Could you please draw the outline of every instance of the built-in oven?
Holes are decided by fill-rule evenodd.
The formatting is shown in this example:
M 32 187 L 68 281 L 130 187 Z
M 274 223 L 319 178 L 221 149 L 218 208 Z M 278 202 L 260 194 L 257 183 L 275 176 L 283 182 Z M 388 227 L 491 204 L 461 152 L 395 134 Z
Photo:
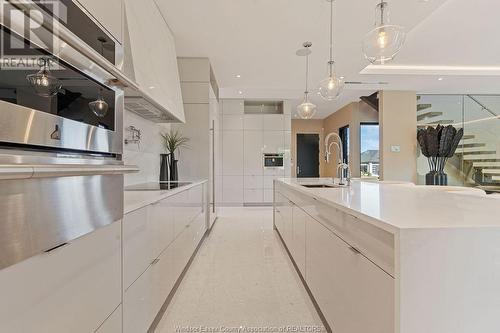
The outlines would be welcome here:
M 119 79 L 123 55 L 122 46 L 75 3 L 69 0 L 47 1 L 5 1 L 0 2 L 1 19 L 0 30 L 1 57 L 0 62 L 0 212 L 0 270 L 44 251 L 50 251 L 96 229 L 120 220 L 123 215 L 123 186 L 125 173 L 136 171 L 135 167 L 123 166 L 122 152 L 124 93 Z
M 264 168 L 284 168 L 284 155 L 279 153 L 274 153 L 270 154 L 265 154 L 263 155 L 264 163 L 263 162 Z
M 19 144 L 36 148 L 55 148 L 67 151 L 116 155 L 122 153 L 122 133 L 123 91 L 121 87 L 114 85 L 114 76 L 98 66 L 62 39 L 58 32 L 62 30 L 73 34 L 78 37 L 86 48 L 90 47 L 113 65 L 121 62 L 122 48 L 116 41 L 87 16 L 83 10 L 70 0 L 54 1 L 14 1 L 2 4 L 3 20 L 0 30 L 1 55 L 0 72 L 0 145 L 14 148 Z M 37 17 L 42 20 L 45 25 L 29 23 Z M 29 16 L 23 15 L 30 3 Z

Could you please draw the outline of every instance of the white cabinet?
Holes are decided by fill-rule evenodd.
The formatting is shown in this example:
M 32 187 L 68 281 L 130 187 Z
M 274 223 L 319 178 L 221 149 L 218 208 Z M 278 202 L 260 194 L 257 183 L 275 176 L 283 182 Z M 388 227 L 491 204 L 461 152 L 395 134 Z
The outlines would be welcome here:
M 122 0 L 108 0 L 104 1 L 100 0 L 77 0 L 99 23 L 121 43 L 122 43 L 123 39 L 123 5 Z
M 153 0 L 138 1 L 134 0 L 124 0 L 128 29 L 128 34 L 130 39 L 126 55 L 131 57 L 135 79 L 139 85 L 145 89 L 149 94 L 153 98 L 181 121 L 185 119 L 174 38 L 162 15 Z
M 383 333 L 394 332 L 394 279 L 318 222 L 308 218 L 306 228 L 306 281 L 310 289 L 333 331 L 351 333 Z
M 243 100 L 235 99 L 226 99 L 222 101 L 222 110 L 223 114 L 236 114 L 243 115 L 244 113 L 244 102 Z
M 223 124 L 222 126 L 223 130 L 242 130 L 243 128 L 243 117 L 242 115 L 232 114 L 226 114 L 228 115 L 223 115 L 222 120 L 223 118 Z
M 146 332 L 150 326 L 156 315 L 153 304 L 153 273 L 152 266 L 149 267 L 130 287 L 124 294 L 123 301 L 123 333 L 131 333 Z
M 207 229 L 206 220 L 206 202 L 207 198 L 205 185 L 201 184 L 128 214 L 124 218 L 124 236 L 123 257 L 124 267 L 123 318 L 125 333 L 146 332 L 155 318 L 205 233 Z
M 222 183 L 223 191 L 223 202 L 226 204 L 239 204 L 243 203 L 244 191 L 244 176 L 223 176 L 223 185 Z
M 292 238 L 292 244 L 290 250 L 297 266 L 299 270 L 303 277 L 305 277 L 306 271 L 305 272 L 306 264 L 306 222 L 310 217 L 300 208 L 294 205 L 292 211 L 293 209 L 293 225 Z
M 9 302 L 0 302 L 0 332 L 35 332 L 42 333 L 65 332 L 95 332 L 121 303 L 121 220 L 90 233 L 48 253 L 38 255 L 2 270 L 0 276 L 0 296 Z
M 263 175 L 263 137 L 262 132 L 258 131 L 244 131 L 244 144 L 243 148 L 244 154 L 244 175 Z
M 229 175 L 243 175 L 244 165 L 243 146 L 244 140 L 243 131 L 223 131 L 223 167 L 222 171 L 224 176 Z
M 123 328 L 122 327 L 122 306 L 120 305 L 106 320 L 96 332 L 97 333 L 122 333 Z
M 284 136 L 283 131 L 264 131 L 263 138 L 264 136 L 264 153 L 283 153 L 284 149 Z
M 284 115 L 280 114 L 275 114 L 277 115 L 270 114 L 272 115 L 266 115 L 265 118 L 264 125 L 263 129 L 266 131 L 283 131 L 284 129 Z
M 264 127 L 264 121 L 268 119 L 263 116 L 264 115 L 254 114 L 245 114 L 244 117 L 244 130 L 262 131 Z
M 255 204 L 262 203 L 263 201 L 263 189 L 249 189 L 245 188 L 244 191 L 244 202 L 250 204 Z
M 123 279 L 124 289 L 127 289 L 148 267 L 154 258 L 153 234 L 151 224 L 149 223 L 148 212 L 148 206 L 125 215 L 123 221 Z

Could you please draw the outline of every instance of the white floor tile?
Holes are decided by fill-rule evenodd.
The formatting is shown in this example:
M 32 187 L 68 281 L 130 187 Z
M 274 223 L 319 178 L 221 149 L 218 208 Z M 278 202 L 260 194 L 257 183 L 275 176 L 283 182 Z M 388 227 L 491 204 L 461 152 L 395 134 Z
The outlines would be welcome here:
M 272 226 L 272 208 L 224 208 L 211 233 L 202 246 L 157 328 L 156 332 L 163 333 L 180 332 L 179 328 L 203 327 L 221 329 L 221 327 L 267 327 L 266 332 L 279 332 L 283 326 L 305 326 L 322 327 L 321 322 L 304 287 Z

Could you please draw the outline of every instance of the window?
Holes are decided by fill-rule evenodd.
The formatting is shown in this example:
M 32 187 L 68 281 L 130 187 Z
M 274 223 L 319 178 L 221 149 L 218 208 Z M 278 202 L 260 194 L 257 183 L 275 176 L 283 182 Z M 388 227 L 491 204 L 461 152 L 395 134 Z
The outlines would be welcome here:
M 379 127 L 378 123 L 361 123 L 360 128 L 360 148 L 361 148 L 360 164 L 361 178 L 379 178 Z
M 349 163 L 349 127 L 348 125 L 341 128 L 339 128 L 339 135 L 342 141 L 343 147 L 342 146 L 343 152 L 343 162 L 347 164 Z

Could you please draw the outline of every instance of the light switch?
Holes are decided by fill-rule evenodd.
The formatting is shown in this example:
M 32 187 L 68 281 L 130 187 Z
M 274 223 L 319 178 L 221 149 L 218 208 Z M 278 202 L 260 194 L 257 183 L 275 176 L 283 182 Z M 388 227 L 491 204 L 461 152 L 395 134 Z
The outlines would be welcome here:
M 402 152 L 401 151 L 401 147 L 398 145 L 395 145 L 391 146 L 391 152 L 398 153 Z

